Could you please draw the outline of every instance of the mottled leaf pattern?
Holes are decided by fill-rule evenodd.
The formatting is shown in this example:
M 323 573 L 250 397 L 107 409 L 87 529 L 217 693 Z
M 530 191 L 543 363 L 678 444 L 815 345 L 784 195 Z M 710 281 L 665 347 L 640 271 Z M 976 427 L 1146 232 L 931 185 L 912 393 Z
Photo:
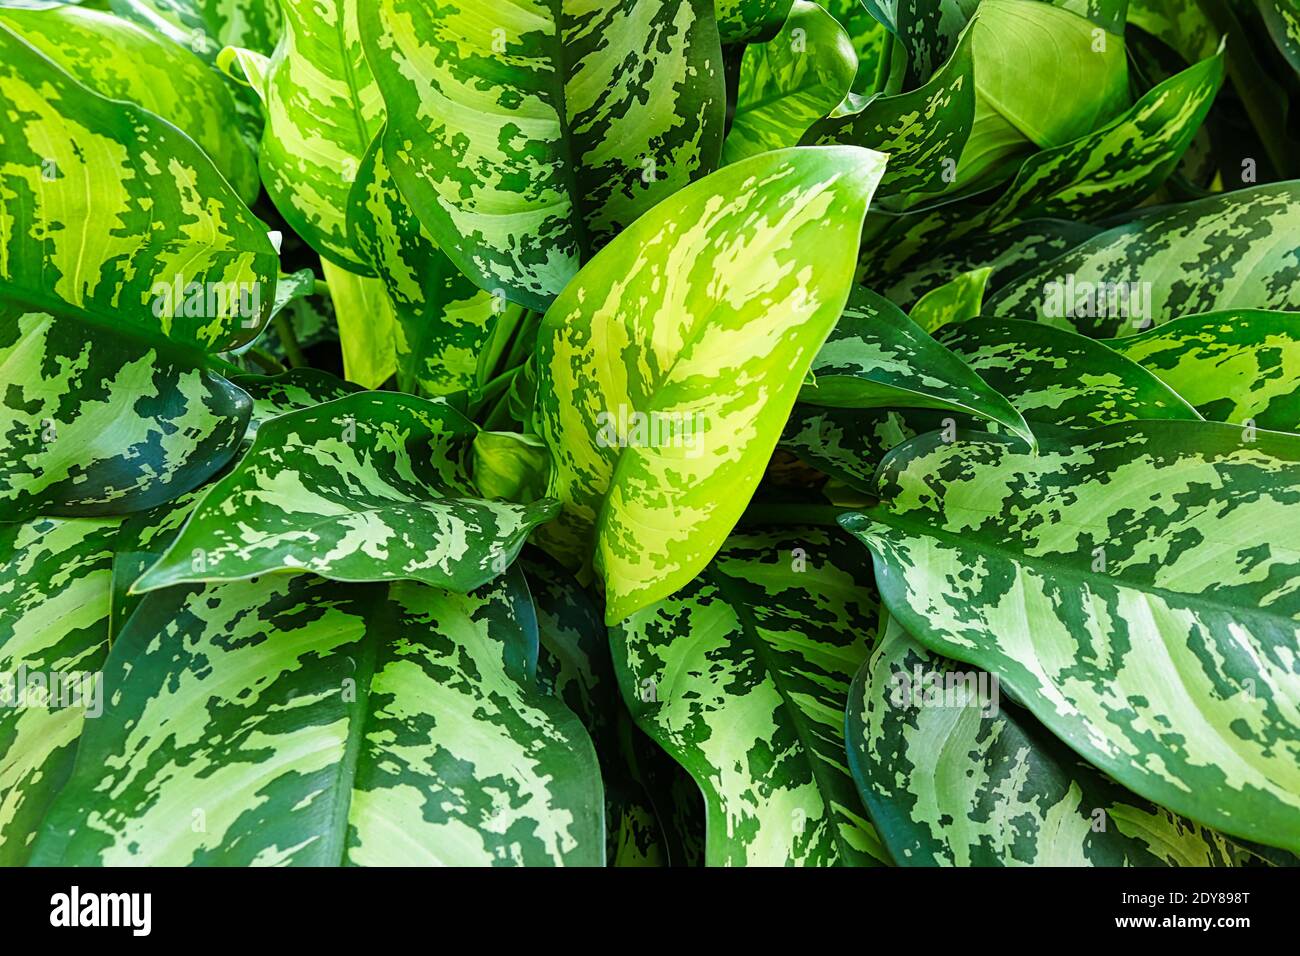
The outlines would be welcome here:
M 1300 632 L 1293 549 L 1300 513 L 1300 437 L 1264 432 L 1251 437 L 1237 427 L 1201 422 L 1137 422 L 1093 430 L 1027 455 L 991 437 L 946 443 L 934 435 L 916 439 L 888 457 L 877 480 L 881 506 L 841 521 L 870 546 L 883 602 L 911 635 L 940 653 L 988 670 L 1064 742 L 1125 786 L 1171 810 L 1237 836 L 1295 851 L 1300 845 L 1300 668 L 1294 649 Z
M 815 3 L 796 0 L 780 32 L 768 42 L 746 46 L 741 65 L 735 115 L 723 146 L 722 162 L 730 163 L 765 151 L 796 146 L 813 123 L 829 115 L 848 94 L 856 76 L 858 63 L 850 37 L 833 17 Z
M 198 146 L 174 126 L 136 106 L 113 101 L 85 89 L 0 22 L 0 294 L 46 310 L 74 309 L 120 331 L 136 331 L 219 352 L 253 340 L 273 303 L 278 259 L 265 230 Z
M 1102 344 L 1071 332 L 1038 323 L 998 320 L 976 320 L 941 332 L 940 341 L 965 361 L 967 365 L 1029 420 L 1062 427 L 1087 428 L 1139 419 L 1196 419 L 1200 416 L 1185 398 L 1149 371 Z
M 606 585 L 607 621 L 614 622 L 687 584 L 708 563 L 744 509 L 788 415 L 801 377 L 838 318 L 849 291 L 857 237 L 885 159 L 857 147 L 816 147 L 770 152 L 726 167 L 655 207 L 602 251 L 566 289 L 546 315 L 538 340 L 538 430 L 555 456 L 554 492 L 565 509 L 544 540 L 551 553 L 572 564 L 591 559 Z
M 942 189 L 953 177 L 974 116 L 975 90 L 969 33 L 943 67 L 926 84 L 911 92 L 873 99 L 863 110 L 854 114 L 828 119 L 814 125 L 803 139 L 807 143 L 845 143 L 872 148 L 888 154 L 890 158 L 881 186 L 882 196 Z
M 1110 295 L 1098 297 L 1097 290 L 1125 290 L 1131 299 L 1140 296 L 1151 320 L 1158 324 L 1181 316 L 1233 308 L 1300 309 L 1300 248 L 1294 240 L 1300 229 L 1300 183 L 1288 182 L 1261 186 L 1144 212 L 1025 274 L 996 293 L 986 305 L 985 315 L 1042 321 L 1104 338 L 1137 332 L 1132 317 L 1111 306 Z M 1074 297 L 1064 295 L 1072 276 Z
M 988 221 L 996 223 L 1034 217 L 1063 218 L 1097 217 L 1135 205 L 1166 179 L 1189 147 L 1224 79 L 1223 51 L 1157 85 L 1124 114 L 1098 130 L 1058 147 L 1036 153 L 1024 162 L 1010 186 L 988 214 Z
M 468 481 L 466 458 L 476 427 L 448 405 L 393 393 L 364 392 L 268 420 L 260 425 L 253 445 L 230 474 L 211 488 L 167 553 L 133 588 L 139 593 L 183 582 L 238 580 L 276 570 L 309 570 L 343 582 L 412 579 L 465 592 L 499 575 L 517 555 L 531 529 L 556 514 L 553 500 L 524 505 L 478 499 Z
M 244 433 L 252 409 L 248 395 L 199 361 L 174 346 L 146 344 L 80 324 L 76 319 L 0 306 L 0 448 L 0 521 L 22 520 L 37 515 L 116 515 L 149 508 L 205 482 L 231 460 Z
M 1132 795 L 1083 762 L 1028 714 L 1002 697 L 990 674 L 948 661 L 918 644 L 891 618 L 882 638 L 851 686 L 847 721 L 850 765 L 862 796 L 894 861 L 904 866 L 1226 866 L 1235 863 L 1234 850 L 1222 836 Z
M 1262 429 L 1300 432 L 1300 313 L 1246 309 L 1183 317 L 1143 333 L 1108 342 L 1110 347 L 1147 368 L 1190 403 L 1208 420 L 1253 425 Z
M 362 48 L 357 22 L 364 0 L 281 0 L 284 29 L 270 59 L 254 51 L 232 48 L 222 54 L 223 67 L 233 58 L 263 101 L 266 123 L 260 150 L 260 166 L 266 190 L 287 222 L 322 256 L 353 271 L 363 271 L 369 266 L 350 244 L 347 221 L 348 197 L 367 149 L 384 122 L 384 105 Z
M 867 656 L 874 634 L 877 609 L 871 593 L 869 563 L 837 530 L 802 528 L 734 535 L 710 567 L 685 589 L 610 630 L 614 659 L 625 701 L 642 728 L 690 772 L 705 794 L 708 827 L 706 861 L 710 865 L 867 865 L 882 856 L 879 844 L 858 799 L 845 763 L 844 718 L 849 682 Z
M 799 401 L 808 404 L 851 408 L 906 407 L 957 411 L 998 422 L 1032 442 L 1032 435 L 1020 414 L 995 389 L 991 388 L 959 358 L 926 333 L 888 301 L 859 286 L 852 290 L 844 314 L 813 362 L 811 370 L 815 382 L 800 389 Z
M 498 865 L 601 864 L 601 791 L 595 754 L 577 717 L 535 687 L 537 628 L 521 577 L 464 596 L 414 584 L 357 586 L 347 589 L 311 575 L 278 575 L 217 587 L 169 590 L 148 596 L 114 644 L 105 672 L 107 711 L 82 740 L 75 771 L 43 825 L 32 862 L 49 864 L 262 865 Z
M 223 80 L 196 57 L 141 26 L 97 11 L 67 5 L 43 10 L 0 9 L 0 22 L 46 55 L 83 84 L 109 98 L 135 103 L 185 131 L 215 163 L 246 203 L 256 199 L 260 187 L 255 156 L 242 139 L 230 133 L 239 120 L 235 99 Z
M 23 524 L 0 524 L 0 727 L 0 866 L 22 866 L 29 858 L 35 833 L 49 805 L 66 780 L 86 719 L 100 720 L 107 696 L 96 699 L 92 684 L 82 684 L 76 675 L 100 672 L 108 650 L 110 593 L 114 540 L 119 520 L 39 518 Z M 89 691 L 85 696 L 67 696 L 57 687 L 53 699 L 39 696 L 56 674 Z M 28 681 L 29 674 L 42 679 L 43 685 Z
M 719 40 L 710 0 L 596 0 L 514 0 L 485 16 L 479 4 L 460 0 L 431 7 L 420 0 L 378 0 L 360 17 L 368 58 L 388 109 L 383 155 L 397 185 L 437 245 L 480 287 L 537 310 L 545 307 L 596 248 L 651 207 L 718 163 L 724 106 Z
M 273 376 L 236 376 L 231 380 L 248 394 L 252 402 L 252 411 L 246 435 L 251 441 L 261 424 L 280 415 L 343 398 L 360 390 L 359 386 L 315 369 L 301 368 Z
M 501 297 L 478 289 L 435 244 L 396 186 L 383 158 L 382 138 L 377 138 L 364 160 L 351 194 L 351 224 L 356 232 L 355 243 L 381 277 L 393 310 L 392 349 L 400 388 L 436 397 L 483 384 L 492 368 L 484 366 L 492 352 L 486 346 L 499 319 L 505 312 L 519 310 Z

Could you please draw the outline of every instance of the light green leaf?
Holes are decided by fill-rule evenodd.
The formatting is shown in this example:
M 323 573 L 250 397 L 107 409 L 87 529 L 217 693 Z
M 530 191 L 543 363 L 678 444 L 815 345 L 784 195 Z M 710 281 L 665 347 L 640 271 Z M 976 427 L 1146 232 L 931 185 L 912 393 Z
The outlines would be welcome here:
M 1300 612 L 1296 555 L 1288 543 L 1300 538 L 1300 437 L 1202 422 L 1136 422 L 1078 433 L 1029 456 L 990 436 L 945 444 L 938 435 L 920 437 L 887 457 L 878 477 L 879 506 L 841 521 L 872 548 L 882 600 L 910 634 L 936 652 L 989 670 L 1060 739 L 1127 788 L 1179 814 L 1237 836 L 1294 851 L 1300 846 Z
M 767 153 L 726 167 L 656 206 L 604 249 L 565 290 L 546 315 L 538 339 L 537 427 L 556 460 L 553 490 L 566 509 L 542 539 L 548 550 L 571 565 L 592 563 L 605 582 L 608 621 L 613 622 L 670 594 L 694 578 L 725 540 L 753 493 L 813 357 L 840 315 L 850 287 L 862 221 L 885 157 L 854 147 L 811 147 Z
M 1153 320 L 1157 325 L 1181 316 L 1233 308 L 1300 309 L 1300 251 L 1294 239 L 1300 231 L 1300 182 L 1284 182 L 1255 187 L 1182 204 L 1145 211 L 1018 278 L 991 297 L 984 310 L 984 315 L 1041 321 L 1101 338 L 1136 331 Z
M 379 388 L 397 371 L 396 339 L 397 335 L 397 321 L 385 282 L 381 279 L 359 275 L 323 259 L 322 266 L 332 301 L 338 326 L 345 378 L 366 388 Z
M 237 450 L 250 416 L 250 398 L 198 358 L 164 342 L 147 344 L 63 317 L 0 305 L 0 443 L 6 450 L 0 462 L 0 521 L 22 521 L 36 515 L 116 515 L 149 508 L 204 483 L 228 463 Z
M 980 314 L 986 287 L 993 270 L 989 266 L 958 274 L 947 282 L 927 292 L 913 307 L 910 314 L 911 319 L 926 332 L 933 333 L 941 329 L 966 322 Z
M 478 287 L 535 309 L 543 309 L 601 244 L 664 198 L 717 165 L 725 117 L 720 48 L 710 0 L 644 0 L 633 5 L 611 0 L 518 0 L 485 15 L 478 0 L 457 0 L 432 7 L 420 0 L 378 0 L 360 17 L 368 59 L 387 105 L 388 123 L 383 139 L 384 156 L 395 182 L 434 241 Z
M 465 596 L 413 584 L 340 587 L 311 575 L 278 575 L 217 587 L 149 594 L 115 643 L 105 671 L 106 714 L 83 736 L 75 770 L 44 823 L 32 859 L 37 865 L 508 865 L 599 864 L 603 863 L 602 794 L 595 754 L 578 718 L 536 688 L 537 631 L 526 586 L 516 572 L 501 582 Z
M 1130 794 L 1082 761 L 1029 715 L 1002 697 L 996 677 L 942 658 L 917 643 L 891 618 L 882 638 L 855 680 L 849 695 L 847 724 L 849 763 L 861 795 L 894 861 L 907 866 L 1233 866 L 1237 851 L 1222 836 Z
M 1206 419 L 1300 433 L 1300 313 L 1245 309 L 1182 317 L 1145 333 L 1109 341 L 1107 345 L 1151 371 L 1193 405 Z
M 1032 444 L 1033 437 L 1023 418 L 997 391 L 990 387 L 956 355 L 934 340 L 892 303 L 861 287 L 853 288 L 844 313 L 811 365 L 815 384 L 802 386 L 798 399 L 806 404 L 859 409 L 886 407 L 927 408 L 967 413 L 1004 425 Z
M 1106 32 L 1080 15 L 1038 0 L 982 0 L 971 27 L 977 96 L 975 125 L 959 163 L 955 187 L 965 187 L 998 176 L 1027 151 L 1061 146 L 1107 124 L 1130 105 L 1123 37 Z
M 475 486 L 486 499 L 531 503 L 545 496 L 550 466 L 550 455 L 543 441 L 535 435 L 524 435 L 512 432 L 480 431 L 473 442 L 473 471 Z
M 44 9 L 0 9 L 0 22 L 51 59 L 80 83 L 111 99 L 129 101 L 163 118 L 187 133 L 206 153 L 247 204 L 256 200 L 260 187 L 255 155 L 241 138 L 230 134 L 239 121 L 235 98 L 220 78 L 196 57 L 145 28 L 109 14 L 73 6 L 61 6 Z
M 49 312 L 77 312 L 119 333 L 127 332 L 211 351 L 228 350 L 255 338 L 273 303 L 278 259 L 267 233 L 200 148 L 173 125 L 134 105 L 113 101 L 86 89 L 0 23 L 0 295 Z
M 94 682 L 108 652 L 111 571 L 118 520 L 41 518 L 22 524 L 0 525 L 0 859 L 4 867 L 26 864 L 34 835 L 49 805 L 66 780 L 86 718 L 99 719 L 107 699 L 102 685 Z M 55 680 L 53 706 L 42 706 L 38 677 L 48 691 Z
M 514 560 L 531 529 L 555 515 L 555 502 L 549 499 L 525 505 L 479 499 L 469 480 L 465 461 L 477 428 L 449 406 L 398 393 L 360 393 L 263 422 L 252 447 L 229 474 L 210 489 L 167 554 L 132 587 L 137 594 L 185 582 L 235 581 L 277 570 L 308 570 L 339 581 L 414 580 L 466 592 L 497 576 Z
M 845 763 L 844 714 L 851 677 L 866 659 L 874 637 L 877 612 L 867 559 L 838 530 L 800 528 L 735 535 L 705 572 L 676 595 L 639 612 L 609 632 L 619 684 L 637 723 L 689 772 L 704 792 L 707 817 L 706 865 L 869 865 L 882 857 L 878 839 L 865 816 Z
M 735 115 L 723 146 L 722 163 L 730 163 L 765 151 L 795 146 L 814 122 L 830 115 L 849 92 L 857 72 L 857 57 L 848 34 L 832 16 L 815 3 L 796 0 L 779 34 L 764 43 L 746 46 L 741 64 Z

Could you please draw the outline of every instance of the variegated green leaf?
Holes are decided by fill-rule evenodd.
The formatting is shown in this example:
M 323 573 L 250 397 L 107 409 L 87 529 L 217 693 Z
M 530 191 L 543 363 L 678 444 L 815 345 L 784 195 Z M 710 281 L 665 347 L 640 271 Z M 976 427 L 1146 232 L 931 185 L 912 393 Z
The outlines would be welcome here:
M 638 724 L 689 772 L 705 793 L 707 820 L 707 865 L 869 865 L 882 857 L 878 840 L 864 814 L 845 763 L 844 716 L 850 680 L 871 649 L 878 609 L 871 590 L 869 561 L 838 530 L 802 528 L 734 535 L 707 570 L 676 595 L 639 612 L 610 631 L 620 688 Z
M 226 46 L 246 48 L 270 55 L 281 32 L 280 0 L 109 0 L 110 7 L 121 16 L 148 26 L 210 62 L 215 62 L 217 55 Z
M 881 184 L 882 195 L 897 195 L 942 189 L 952 178 L 974 117 L 975 89 L 969 32 L 950 58 L 930 80 L 916 90 L 894 96 L 876 97 L 858 113 L 834 117 L 815 124 L 804 138 L 804 143 L 845 143 L 877 149 L 891 157 Z
M 201 488 L 178 496 L 163 504 L 149 510 L 131 515 L 124 519 L 113 543 L 111 614 L 109 625 L 110 644 L 121 632 L 144 597 L 131 591 L 131 586 L 166 552 L 206 491 Z
M 778 30 L 792 8 L 792 0 L 716 0 L 717 24 L 723 41 L 727 43 L 753 42 Z
M 926 332 L 933 333 L 941 329 L 968 321 L 980 314 L 987 284 L 992 272 L 992 267 L 982 267 L 958 275 L 923 295 L 913 307 L 910 314 L 912 320 Z
M 1235 862 L 1235 848 L 1216 832 L 1183 819 L 1124 790 L 1081 760 L 1029 715 L 1002 697 L 996 677 L 940 657 L 917 643 L 892 618 L 869 661 L 860 669 L 849 694 L 847 725 L 850 766 L 861 795 L 893 860 L 906 866 L 1229 866 Z
M 867 492 L 874 488 L 874 472 L 887 451 L 915 436 L 917 432 L 901 410 L 835 408 L 796 404 L 781 435 L 780 446 L 798 456 L 801 460 L 854 489 Z
M 853 111 L 855 99 L 868 96 L 875 91 L 877 77 L 887 56 L 887 50 L 892 41 L 892 36 L 884 24 L 871 14 L 862 0 L 829 0 L 824 6 L 840 23 L 848 34 L 857 58 L 857 72 L 851 87 L 851 95 L 840 109 L 848 111 Z
M 622 737 L 634 734 L 649 747 L 650 743 L 637 731 L 623 726 L 628 717 L 619 696 L 608 638 L 599 606 L 570 573 L 543 555 L 527 552 L 520 560 L 537 613 L 539 636 L 538 677 L 543 687 L 556 696 L 581 719 L 591 737 L 600 762 L 606 802 L 607 855 L 613 865 L 663 865 L 666 852 L 654 810 L 640 782 L 633 776 L 622 748 Z
M 981 0 L 898 0 L 895 4 L 896 34 L 908 57 L 903 79 L 903 89 L 911 89 L 928 81 L 953 53 L 960 35 Z
M 710 0 L 641 0 L 633 5 L 615 0 L 518 0 L 485 14 L 477 0 L 459 0 L 434 6 L 415 0 L 379 0 L 360 17 L 368 57 L 388 110 L 383 154 L 395 182 L 434 241 L 479 287 L 533 308 L 544 309 L 594 250 L 648 209 L 718 163 L 724 117 L 720 48 Z
M 1147 332 L 1107 342 L 1113 349 L 1150 370 L 1210 420 L 1253 425 L 1262 429 L 1300 432 L 1300 317 L 1299 313 L 1245 309 L 1182 317 Z
M 107 99 L 80 85 L 0 22 L 0 284 L 0 295 L 49 311 L 72 310 L 120 332 L 132 332 L 213 351 L 227 350 L 254 339 L 273 302 L 278 261 L 265 227 L 255 219 L 201 148 L 173 125 L 136 106 Z
M 147 596 L 116 641 L 105 671 L 107 712 L 82 739 L 75 770 L 43 825 L 33 856 L 34 864 L 130 865 L 498 865 L 599 864 L 603 861 L 602 800 L 596 756 L 577 717 L 535 687 L 537 633 L 526 586 L 516 572 L 494 585 L 465 596 L 414 584 L 339 586 L 312 575 L 276 575 L 215 587 L 169 590 Z
M 108 0 L 109 7 L 120 16 L 164 37 L 202 59 L 225 81 L 226 75 L 217 64 L 222 49 L 229 47 L 248 49 L 267 56 L 272 53 L 281 32 L 280 0 Z M 256 147 L 262 133 L 263 121 L 260 99 L 252 89 L 237 83 L 232 86 L 239 115 L 240 134 L 250 147 Z
M 1300 73 L 1300 3 L 1295 0 L 1261 0 L 1258 4 L 1259 12 L 1277 48 L 1296 71 Z
M 363 162 L 350 198 L 350 223 L 356 232 L 354 243 L 381 277 L 393 309 L 392 344 L 399 386 L 404 390 L 438 396 L 483 385 L 492 371 L 493 350 L 487 347 L 500 320 L 517 320 L 521 309 L 500 297 L 481 290 L 465 277 L 435 244 L 399 191 L 383 158 L 382 138 L 377 138 Z
M 364 0 L 281 0 L 284 29 L 270 58 L 254 51 L 231 47 L 222 52 L 219 62 L 226 70 L 237 65 L 263 102 L 266 121 L 260 149 L 260 171 L 269 196 L 290 226 L 325 259 L 356 272 L 367 271 L 368 263 L 351 245 L 347 221 L 348 197 L 366 151 L 384 121 L 384 105 L 362 48 L 357 22 Z
M 229 462 L 238 447 L 250 415 L 250 397 L 194 356 L 164 342 L 148 344 L 47 313 L 0 305 L 0 448 L 0 521 L 19 521 L 37 515 L 112 515 L 147 509 L 205 482 Z
M 1300 250 L 1294 238 L 1300 230 L 1300 182 L 1284 182 L 1213 196 L 1201 200 L 1146 211 L 1025 274 L 996 293 L 985 306 L 984 315 L 1040 321 L 1077 330 L 1094 337 L 1114 337 L 1187 315 L 1233 308 L 1300 309 Z
M 169 551 L 134 585 L 137 594 L 184 582 L 239 580 L 276 570 L 308 570 L 342 582 L 410 579 L 466 592 L 500 574 L 515 557 L 531 529 L 555 515 L 555 502 L 549 499 L 525 505 L 479 499 L 468 479 L 466 457 L 477 428 L 448 405 L 394 393 L 363 392 L 262 422 L 253 445 L 229 474 L 210 489 Z
M 1093 218 L 1133 207 L 1157 188 L 1171 173 L 1187 150 L 1206 115 L 1223 81 L 1224 59 L 1221 51 L 1155 86 L 1128 111 L 1100 129 L 1058 147 L 1036 153 L 1025 161 L 1008 189 L 988 213 L 988 222 L 998 223 L 1025 218 Z
M 274 376 L 247 375 L 234 377 L 232 381 L 250 396 L 252 403 L 252 410 L 246 437 L 251 439 L 263 423 L 278 416 L 339 399 L 361 390 L 358 386 L 317 369 L 299 368 Z
M 960 238 L 956 241 L 928 248 L 913 262 L 894 270 L 892 277 L 880 277 L 884 296 L 910 312 L 920 297 L 952 280 L 953 276 L 984 268 L 991 270 L 987 283 L 987 290 L 995 290 L 1044 261 L 1050 260 L 1101 231 L 1097 226 L 1054 220 L 1032 220 Z
M 882 600 L 910 634 L 938 653 L 989 670 L 1060 739 L 1121 784 L 1170 810 L 1230 834 L 1295 851 L 1300 845 L 1300 613 L 1296 557 L 1290 544 L 1300 533 L 1300 437 L 1204 422 L 1131 422 L 1081 433 L 1026 454 L 991 436 L 947 443 L 936 435 L 920 437 L 887 457 L 878 477 L 879 506 L 841 521 L 872 548 Z
M 1071 332 L 1038 323 L 977 319 L 947 331 L 940 340 L 991 388 L 996 389 L 1033 428 L 1040 425 L 1082 429 L 1144 419 L 1198 419 L 1197 411 L 1150 372 L 1101 344 Z M 922 433 L 936 431 L 953 441 L 961 428 L 992 430 L 988 424 L 961 412 L 896 408 L 872 410 L 824 408 L 798 404 L 788 423 L 780 444 L 808 463 L 860 492 L 873 493 L 876 470 L 887 452 Z
M 812 363 L 813 383 L 802 386 L 798 400 L 807 404 L 846 408 L 911 407 L 963 412 L 1001 424 L 1033 443 L 1032 434 L 1019 412 L 956 355 L 935 340 L 887 300 L 862 287 L 853 288 L 843 315 Z
M 1168 3 L 1163 0 L 1129 0 L 1126 20 L 1160 39 L 1177 52 L 1190 64 L 1211 56 L 1221 40 L 1219 33 L 1207 18 L 1201 3 Z
M 560 520 L 546 528 L 545 547 L 570 565 L 592 563 L 605 582 L 608 621 L 613 622 L 674 592 L 701 571 L 730 532 L 754 491 L 813 357 L 838 319 L 848 294 L 862 221 L 885 157 L 854 147 L 812 147 L 770 152 L 729 166 L 683 190 L 648 212 L 593 259 L 547 311 L 538 340 L 537 427 L 555 458 L 554 492 L 565 506 Z
M 796 0 L 780 32 L 767 42 L 746 46 L 741 64 L 735 113 L 723 147 L 722 162 L 729 163 L 769 150 L 796 146 L 814 122 L 828 116 L 847 96 L 857 73 L 857 57 L 848 34 L 835 18 L 815 3 Z
M 107 699 L 99 675 L 108 651 L 111 572 L 118 520 L 41 518 L 22 524 L 0 525 L 0 866 L 20 866 L 28 860 L 37 827 L 70 772 L 78 741 L 87 719 L 99 720 Z M 42 690 L 55 692 L 49 698 L 41 695 Z
M 145 28 L 108 14 L 73 6 L 61 6 L 44 9 L 0 9 L 0 22 L 51 59 L 79 82 L 109 98 L 134 103 L 184 130 L 209 156 L 246 203 L 254 202 L 261 187 L 254 155 L 242 138 L 230 134 L 239 121 L 235 99 L 223 80 L 196 57 Z
M 941 332 L 939 340 L 1030 421 L 1062 427 L 1085 428 L 1141 419 L 1172 419 L 1195 420 L 1201 417 L 1182 395 L 1140 365 L 1100 343 L 1068 331 L 1039 323 L 999 320 L 975 320 Z

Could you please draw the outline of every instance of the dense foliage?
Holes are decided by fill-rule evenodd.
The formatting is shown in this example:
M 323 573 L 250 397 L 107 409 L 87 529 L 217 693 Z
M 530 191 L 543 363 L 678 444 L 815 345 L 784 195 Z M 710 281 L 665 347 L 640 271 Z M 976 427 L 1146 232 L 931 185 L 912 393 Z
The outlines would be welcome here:
M 1300 133 L 1300 4 L 1295 0 L 309 0 L 0 0 L 0 864 L 1287 865 L 1300 844 Z

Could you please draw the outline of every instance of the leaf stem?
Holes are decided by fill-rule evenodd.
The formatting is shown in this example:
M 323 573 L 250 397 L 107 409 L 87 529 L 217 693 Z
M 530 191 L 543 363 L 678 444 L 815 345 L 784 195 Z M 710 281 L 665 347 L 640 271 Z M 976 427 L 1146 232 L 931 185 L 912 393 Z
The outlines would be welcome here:
M 309 365 L 300 345 L 287 312 L 281 311 L 272 320 L 281 340 L 290 368 L 301 368 Z
M 288 371 L 282 364 L 263 350 L 254 348 L 249 350 L 245 354 L 246 357 L 253 360 L 269 374 L 280 374 Z

